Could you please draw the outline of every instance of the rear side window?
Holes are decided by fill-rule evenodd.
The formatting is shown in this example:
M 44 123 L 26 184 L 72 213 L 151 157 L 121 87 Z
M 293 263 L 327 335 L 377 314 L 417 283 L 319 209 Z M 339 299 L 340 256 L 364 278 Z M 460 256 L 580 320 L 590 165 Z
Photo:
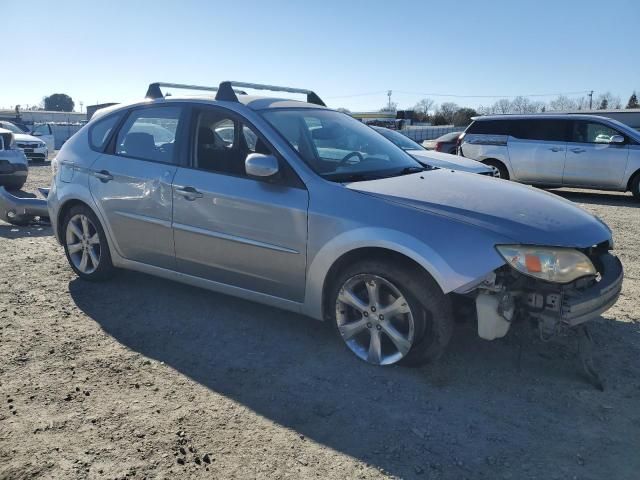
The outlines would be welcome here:
M 116 115 L 111 115 L 103 119 L 97 121 L 91 128 L 89 132 L 89 142 L 92 149 L 99 151 L 103 151 L 111 133 L 122 116 L 121 114 L 114 114 Z
M 479 121 L 474 121 L 469 127 L 466 133 L 469 134 L 479 134 L 502 135 L 509 135 L 509 128 L 510 120 L 481 120 Z
M 527 119 L 525 120 L 516 120 L 512 122 L 511 131 L 510 133 L 512 137 L 525 140 L 553 141 L 562 142 L 567 141 L 569 121 L 565 120 L 533 119 Z
M 122 126 L 117 136 L 115 150 L 115 154 L 123 156 L 165 163 L 175 163 L 174 149 L 176 137 L 180 122 L 182 109 L 178 107 L 156 107 L 133 110 Z
M 573 121 L 572 124 L 570 141 L 580 143 L 603 143 L 607 144 L 611 142 L 611 137 L 615 135 L 620 135 L 620 132 L 606 125 L 597 122 L 583 121 Z

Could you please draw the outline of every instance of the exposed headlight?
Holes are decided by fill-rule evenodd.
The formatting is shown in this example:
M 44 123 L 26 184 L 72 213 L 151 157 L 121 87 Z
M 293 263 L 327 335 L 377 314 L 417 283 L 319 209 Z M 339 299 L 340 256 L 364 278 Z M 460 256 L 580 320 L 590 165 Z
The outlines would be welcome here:
M 568 283 L 582 277 L 597 274 L 596 270 L 589 258 L 581 252 L 575 249 L 516 245 L 500 245 L 496 247 L 498 251 L 511 267 L 526 275 L 551 282 L 558 283 Z
M 47 143 L 41 142 L 38 146 L 38 148 L 46 148 L 47 145 L 45 144 Z

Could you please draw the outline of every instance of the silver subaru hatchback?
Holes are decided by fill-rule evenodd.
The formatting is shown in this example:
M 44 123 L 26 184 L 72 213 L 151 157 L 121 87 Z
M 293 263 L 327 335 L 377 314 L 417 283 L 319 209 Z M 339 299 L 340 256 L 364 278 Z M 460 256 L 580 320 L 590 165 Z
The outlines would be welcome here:
M 76 275 L 87 280 L 105 280 L 118 268 L 136 270 L 331 321 L 348 348 L 361 359 L 376 365 L 425 363 L 441 355 L 452 335 L 455 312 L 471 312 L 477 319 L 479 337 L 490 340 L 504 336 L 514 321 L 533 320 L 546 337 L 595 318 L 616 303 L 624 277 L 620 261 L 612 254 L 612 233 L 602 221 L 560 197 L 523 185 L 484 176 L 424 166 L 375 131 L 343 113 L 328 109 L 313 91 L 227 81 L 217 88 L 151 83 L 145 101 L 102 110 L 65 144 L 53 163 L 54 179 L 47 202 L 54 231 Z M 307 95 L 307 102 L 245 95 L 239 88 L 283 91 Z M 215 97 L 163 97 L 160 87 L 214 90 Z

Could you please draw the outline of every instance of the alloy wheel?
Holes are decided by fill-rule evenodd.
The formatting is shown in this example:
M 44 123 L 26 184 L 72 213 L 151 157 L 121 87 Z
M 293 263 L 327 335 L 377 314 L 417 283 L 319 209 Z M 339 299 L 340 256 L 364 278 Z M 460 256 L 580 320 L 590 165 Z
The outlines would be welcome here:
M 77 270 L 84 274 L 91 274 L 98 268 L 100 260 L 101 250 L 100 240 L 98 232 L 95 226 L 87 216 L 82 214 L 77 214 L 72 217 L 67 224 L 66 235 L 66 245 L 69 257 Z
M 414 315 L 407 300 L 397 287 L 387 280 L 379 276 L 367 274 L 359 274 L 348 279 L 339 291 L 336 303 L 336 318 L 338 329 L 347 346 L 361 359 L 376 365 L 386 365 L 396 363 L 407 355 L 413 344 L 415 333 Z

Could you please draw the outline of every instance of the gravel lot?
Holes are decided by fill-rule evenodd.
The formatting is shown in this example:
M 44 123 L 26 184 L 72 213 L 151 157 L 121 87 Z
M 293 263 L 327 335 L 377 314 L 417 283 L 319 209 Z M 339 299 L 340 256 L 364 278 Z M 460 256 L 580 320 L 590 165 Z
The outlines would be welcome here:
M 622 298 L 591 328 L 596 342 L 596 364 L 606 383 L 606 391 L 597 391 L 580 376 L 575 338 L 543 344 L 525 327 L 514 329 L 507 338 L 492 342 L 481 341 L 470 326 L 459 325 L 447 355 L 437 365 L 420 369 L 370 367 L 347 352 L 329 326 L 294 314 L 135 273 L 123 272 L 110 283 L 90 284 L 77 280 L 47 226 L 15 227 L 0 223 L 0 478 L 384 478 L 388 477 L 450 479 L 638 479 L 640 462 L 640 209 L 629 195 L 566 191 L 557 192 L 602 217 L 614 231 L 616 246 L 627 272 Z M 49 166 L 32 167 L 26 190 L 49 184 Z

